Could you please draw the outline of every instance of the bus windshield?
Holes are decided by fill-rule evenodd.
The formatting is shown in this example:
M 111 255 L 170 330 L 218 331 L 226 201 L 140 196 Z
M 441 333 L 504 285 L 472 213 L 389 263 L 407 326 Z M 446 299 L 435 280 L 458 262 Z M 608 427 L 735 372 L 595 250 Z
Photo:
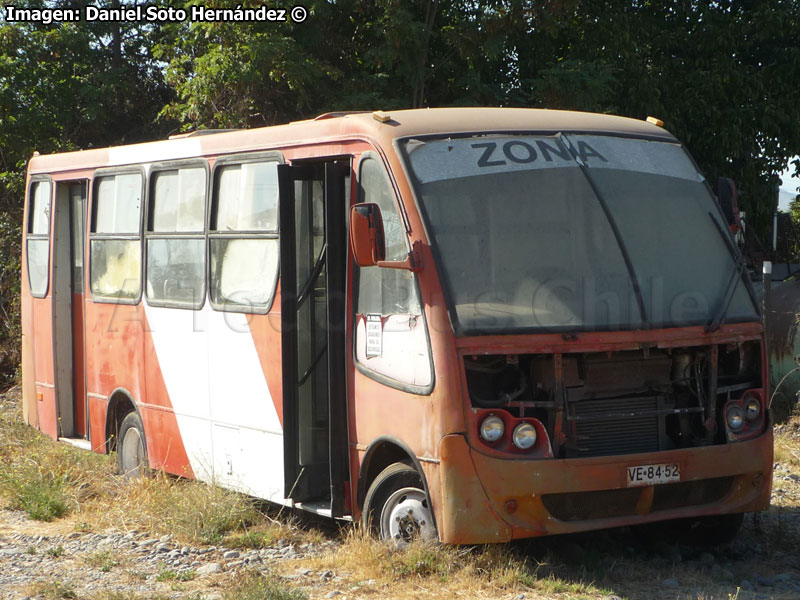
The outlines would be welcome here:
M 707 325 L 721 317 L 731 323 L 758 319 L 756 306 L 743 278 L 725 222 L 700 173 L 679 143 L 596 135 L 557 134 L 553 136 L 493 135 L 440 139 L 408 139 L 402 145 L 437 260 L 454 327 L 459 334 L 537 331 L 585 331 Z

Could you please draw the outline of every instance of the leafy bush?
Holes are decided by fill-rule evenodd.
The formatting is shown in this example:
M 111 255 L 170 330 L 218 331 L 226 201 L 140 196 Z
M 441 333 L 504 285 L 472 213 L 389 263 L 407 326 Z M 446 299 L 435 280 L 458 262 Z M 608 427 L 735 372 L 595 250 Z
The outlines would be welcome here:
M 21 321 L 20 316 L 20 285 L 21 237 L 21 211 L 8 212 L 0 210 L 0 386 L 5 387 L 12 384 L 18 377 L 20 358 Z

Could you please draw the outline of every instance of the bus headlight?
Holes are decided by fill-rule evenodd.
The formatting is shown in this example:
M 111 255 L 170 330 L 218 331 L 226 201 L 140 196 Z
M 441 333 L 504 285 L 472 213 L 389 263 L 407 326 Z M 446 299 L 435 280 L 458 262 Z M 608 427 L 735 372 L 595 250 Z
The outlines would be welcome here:
M 525 450 L 529 449 L 536 443 L 537 435 L 535 427 L 529 423 L 521 423 L 515 427 L 512 438 L 514 445 L 520 449 Z
M 482 421 L 480 428 L 480 434 L 483 440 L 490 443 L 493 443 L 499 440 L 503 435 L 505 426 L 503 420 L 494 415 L 490 415 Z
M 741 406 L 733 404 L 728 407 L 726 414 L 726 421 L 728 426 L 731 431 L 738 432 L 743 428 L 745 421 L 745 413 Z
M 748 400 L 745 406 L 745 417 L 747 421 L 753 421 L 757 419 L 760 415 L 761 411 L 761 406 L 759 400 L 756 398 L 752 398 Z

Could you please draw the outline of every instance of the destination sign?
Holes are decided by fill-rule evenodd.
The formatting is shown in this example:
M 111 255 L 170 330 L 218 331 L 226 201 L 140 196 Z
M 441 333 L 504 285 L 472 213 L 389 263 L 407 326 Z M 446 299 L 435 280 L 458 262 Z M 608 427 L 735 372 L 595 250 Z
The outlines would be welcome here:
M 406 146 L 416 176 L 423 184 L 441 180 L 513 171 L 562 168 L 614 169 L 664 175 L 694 181 L 702 181 L 702 177 L 683 148 L 675 143 L 596 135 L 560 135 L 556 136 L 491 136 L 443 139 L 430 141 L 410 140 Z

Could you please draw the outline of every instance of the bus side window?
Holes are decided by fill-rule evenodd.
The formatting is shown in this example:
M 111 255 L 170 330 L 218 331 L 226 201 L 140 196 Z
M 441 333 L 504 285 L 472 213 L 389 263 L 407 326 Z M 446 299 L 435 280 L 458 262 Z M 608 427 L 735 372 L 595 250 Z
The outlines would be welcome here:
M 420 303 L 415 275 L 408 270 L 366 267 L 357 269 L 356 334 L 355 346 L 357 362 L 367 369 L 401 385 L 428 387 L 432 382 L 432 377 L 428 338 Z M 380 206 L 384 226 L 387 261 L 405 260 L 409 250 L 404 224 L 398 212 L 392 187 L 381 162 L 368 155 L 360 162 L 358 186 L 359 202 L 374 202 Z
M 29 219 L 27 229 L 27 260 L 28 278 L 31 292 L 34 297 L 42 298 L 46 295 L 48 286 L 50 213 L 51 201 L 51 183 L 47 181 L 38 181 L 31 185 L 29 195 Z
M 140 172 L 95 177 L 93 188 L 94 192 L 93 213 L 90 237 L 90 288 L 92 297 L 120 302 L 137 301 L 141 290 L 141 246 L 140 221 L 143 177 Z
M 210 288 L 212 305 L 219 310 L 243 312 L 266 312 L 269 308 L 276 288 L 279 262 L 277 161 L 272 160 L 220 166 L 216 169 L 210 235 Z
M 205 295 L 205 242 L 204 231 L 206 180 L 206 168 L 193 166 L 189 167 L 155 172 L 151 177 L 151 206 L 147 242 L 147 266 L 146 289 L 148 301 L 152 304 L 164 304 L 197 309 L 202 306 Z

